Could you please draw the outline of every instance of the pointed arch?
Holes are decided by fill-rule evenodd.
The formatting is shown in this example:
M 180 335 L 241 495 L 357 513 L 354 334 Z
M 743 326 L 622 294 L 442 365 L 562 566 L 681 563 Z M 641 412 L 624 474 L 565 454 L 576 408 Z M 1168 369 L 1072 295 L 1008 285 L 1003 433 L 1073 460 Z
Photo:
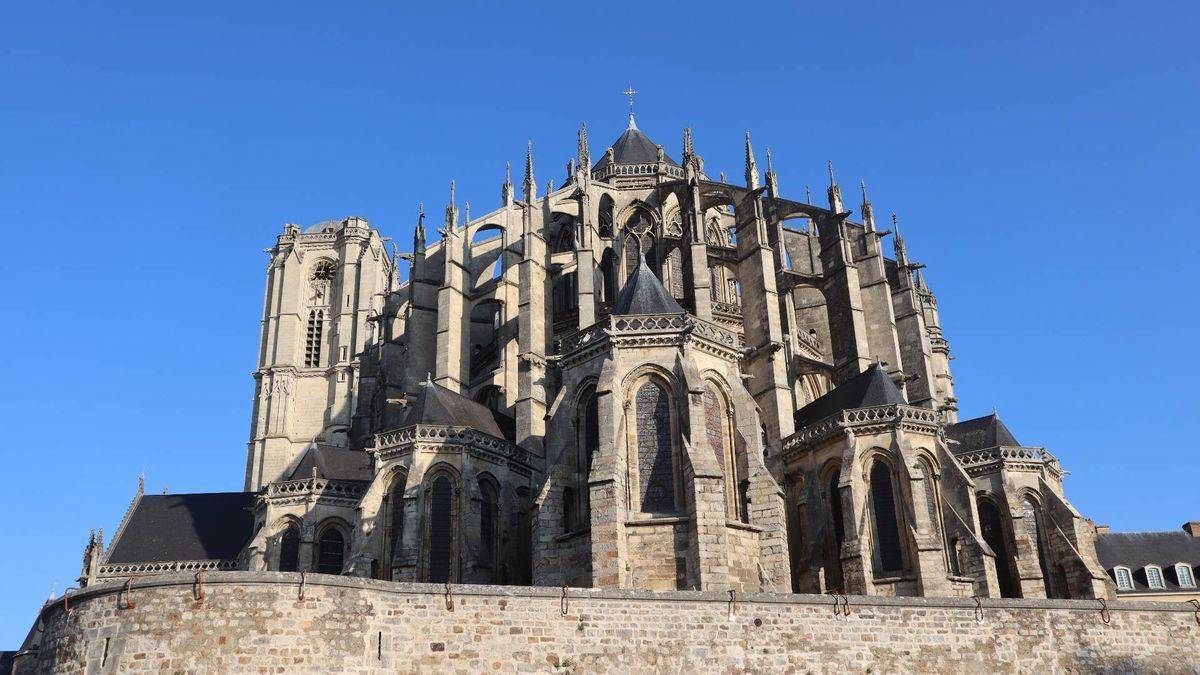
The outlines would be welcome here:
M 314 552 L 314 568 L 317 573 L 328 574 L 342 574 L 349 543 L 349 529 L 345 523 L 339 519 L 330 519 L 323 522 L 317 529 L 316 546 Z
M 458 473 L 446 465 L 438 465 L 427 472 L 423 486 L 424 518 L 423 536 L 424 552 L 420 580 L 436 583 L 458 580 L 459 498 L 460 490 Z
M 1009 543 L 1009 537 L 1003 522 L 1000 508 L 994 500 L 984 495 L 979 495 L 976 500 L 980 523 L 980 535 L 996 555 L 996 566 L 999 585 L 1002 597 L 1014 598 L 1021 597 L 1020 591 L 1015 572 L 1015 561 L 1012 547 Z
M 490 583 L 499 583 L 503 581 L 500 576 L 501 545 L 499 536 L 501 531 L 500 490 L 499 483 L 491 474 L 483 473 L 477 478 L 480 497 L 479 539 L 480 545 L 480 563 L 489 569 Z
M 825 541 L 825 576 L 827 589 L 843 590 L 844 576 L 841 557 L 845 538 L 844 512 L 840 487 L 841 477 L 841 465 L 833 461 L 823 470 L 821 483 L 828 508 L 828 516 Z
M 290 520 L 280 536 L 278 562 L 277 567 L 278 571 L 291 572 L 299 571 L 300 528 L 298 524 Z
M 633 467 L 637 479 L 631 483 L 637 486 L 637 509 L 645 513 L 673 513 L 678 511 L 679 477 L 673 398 L 670 381 L 656 373 L 642 376 L 634 380 L 631 397 L 634 408 L 628 418 L 633 426 L 631 437 L 636 459 Z
M 904 557 L 900 526 L 901 520 L 898 510 L 899 506 L 892 466 L 881 457 L 877 456 L 872 460 L 868 478 L 873 526 L 873 559 L 876 575 L 893 576 L 904 570 Z
M 605 194 L 599 199 L 598 222 L 598 226 L 599 236 L 603 238 L 612 238 L 614 235 L 613 225 L 614 221 L 614 202 L 611 196 Z
M 383 561 L 381 573 L 385 579 L 396 581 L 399 568 L 403 565 L 403 547 L 406 501 L 405 497 L 408 475 L 404 469 L 397 469 L 391 475 L 380 513 L 383 515 L 384 521 L 383 551 L 380 557 Z
M 1021 529 L 1034 550 L 1043 578 L 1045 597 L 1050 598 L 1056 597 L 1047 544 L 1040 506 L 1040 501 L 1031 491 L 1027 491 L 1020 496 L 1021 520 Z
M 749 521 L 740 464 L 733 431 L 736 427 L 730 400 L 722 384 L 711 378 L 706 378 L 703 399 L 706 438 L 724 478 L 726 516 L 732 520 Z

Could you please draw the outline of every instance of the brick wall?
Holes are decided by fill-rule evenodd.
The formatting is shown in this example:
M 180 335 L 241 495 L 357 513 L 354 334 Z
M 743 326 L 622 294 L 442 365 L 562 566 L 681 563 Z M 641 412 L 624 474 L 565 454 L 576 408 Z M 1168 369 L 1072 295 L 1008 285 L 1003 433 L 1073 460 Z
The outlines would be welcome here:
M 128 608 L 117 584 L 101 584 L 73 594 L 68 615 L 61 601 L 42 611 L 45 631 L 40 657 L 19 661 L 18 672 L 216 672 L 336 670 L 353 673 L 465 670 L 527 670 L 568 672 L 744 670 L 814 672 L 1200 672 L 1200 628 L 1189 605 L 1111 602 L 1111 625 L 1104 624 L 1096 601 L 985 600 L 982 621 L 977 623 L 973 599 L 850 597 L 850 616 L 835 616 L 829 596 L 740 593 L 734 615 L 726 592 L 570 591 L 566 616 L 562 615 L 560 588 L 455 586 L 451 612 L 442 587 L 309 574 L 301 601 L 298 573 L 224 572 L 207 575 L 199 602 L 192 574 L 138 579 L 132 591 L 133 608 Z

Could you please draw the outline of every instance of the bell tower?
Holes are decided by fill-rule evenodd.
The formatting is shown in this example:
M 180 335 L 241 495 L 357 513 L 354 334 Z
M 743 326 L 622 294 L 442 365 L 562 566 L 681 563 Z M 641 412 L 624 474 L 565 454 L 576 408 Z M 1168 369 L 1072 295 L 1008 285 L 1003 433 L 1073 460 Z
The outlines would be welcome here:
M 350 427 L 360 390 L 361 356 L 367 346 L 377 343 L 377 318 L 392 267 L 379 233 L 362 218 L 352 217 L 339 221 L 326 221 L 305 229 L 288 223 L 269 254 L 258 360 L 254 374 L 255 392 L 244 489 L 255 490 L 286 475 L 299 456 L 312 444 L 341 448 L 350 448 Z

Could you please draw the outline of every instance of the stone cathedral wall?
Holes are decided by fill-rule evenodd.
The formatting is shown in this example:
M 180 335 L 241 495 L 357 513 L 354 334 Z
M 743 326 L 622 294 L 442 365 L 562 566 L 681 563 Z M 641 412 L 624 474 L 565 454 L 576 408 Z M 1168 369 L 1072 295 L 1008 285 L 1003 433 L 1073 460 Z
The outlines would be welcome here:
M 585 590 L 538 587 L 456 586 L 448 596 L 444 587 L 320 575 L 285 573 L 224 572 L 208 574 L 200 587 L 192 574 L 137 579 L 127 595 L 122 584 L 102 583 L 71 595 L 67 612 L 62 599 L 42 610 L 44 634 L 40 656 L 19 660 L 17 672 L 460 672 L 529 670 L 549 672 L 696 671 L 806 672 L 1200 672 L 1200 627 L 1192 608 L 1184 603 L 1112 602 L 1106 615 L 1098 601 L 984 600 L 981 615 L 973 599 L 849 597 L 849 615 L 835 614 L 832 596 L 739 593 L 732 603 L 728 593 Z

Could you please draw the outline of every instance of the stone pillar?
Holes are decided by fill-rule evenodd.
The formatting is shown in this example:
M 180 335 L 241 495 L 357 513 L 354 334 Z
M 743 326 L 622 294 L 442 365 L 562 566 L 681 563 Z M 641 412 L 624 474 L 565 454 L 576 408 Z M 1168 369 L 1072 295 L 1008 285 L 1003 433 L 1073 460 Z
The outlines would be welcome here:
M 470 317 L 465 295 L 470 285 L 470 275 L 462 260 L 462 250 L 461 233 L 457 232 L 454 225 L 448 222 L 443 242 L 445 261 L 443 283 L 438 293 L 435 383 L 461 394 L 466 394 L 469 364 L 465 351 Z
M 873 360 L 868 341 L 858 269 L 854 263 L 844 231 L 845 225 L 843 219 L 835 214 L 821 220 L 818 231 L 821 244 L 821 258 L 825 277 L 822 285 L 828 308 L 831 352 L 835 368 L 834 381 L 836 385 L 865 370 Z
M 795 409 L 793 393 L 789 384 L 776 279 L 774 254 L 767 244 L 767 232 L 760 197 L 749 192 L 735 208 L 735 217 L 737 225 L 738 279 L 742 286 L 742 301 L 745 330 L 746 353 L 744 364 L 751 377 L 751 392 L 760 410 L 767 437 L 767 445 L 772 456 L 769 464 L 775 466 L 782 447 L 782 440 L 794 432 L 793 413 Z
M 590 504 L 592 563 L 592 586 L 604 588 L 624 588 L 627 575 L 626 569 L 625 520 L 627 516 L 626 486 L 627 474 L 625 463 L 627 407 L 615 387 L 618 381 L 615 357 L 610 355 L 604 363 L 596 390 L 598 411 L 599 444 L 588 483 Z

